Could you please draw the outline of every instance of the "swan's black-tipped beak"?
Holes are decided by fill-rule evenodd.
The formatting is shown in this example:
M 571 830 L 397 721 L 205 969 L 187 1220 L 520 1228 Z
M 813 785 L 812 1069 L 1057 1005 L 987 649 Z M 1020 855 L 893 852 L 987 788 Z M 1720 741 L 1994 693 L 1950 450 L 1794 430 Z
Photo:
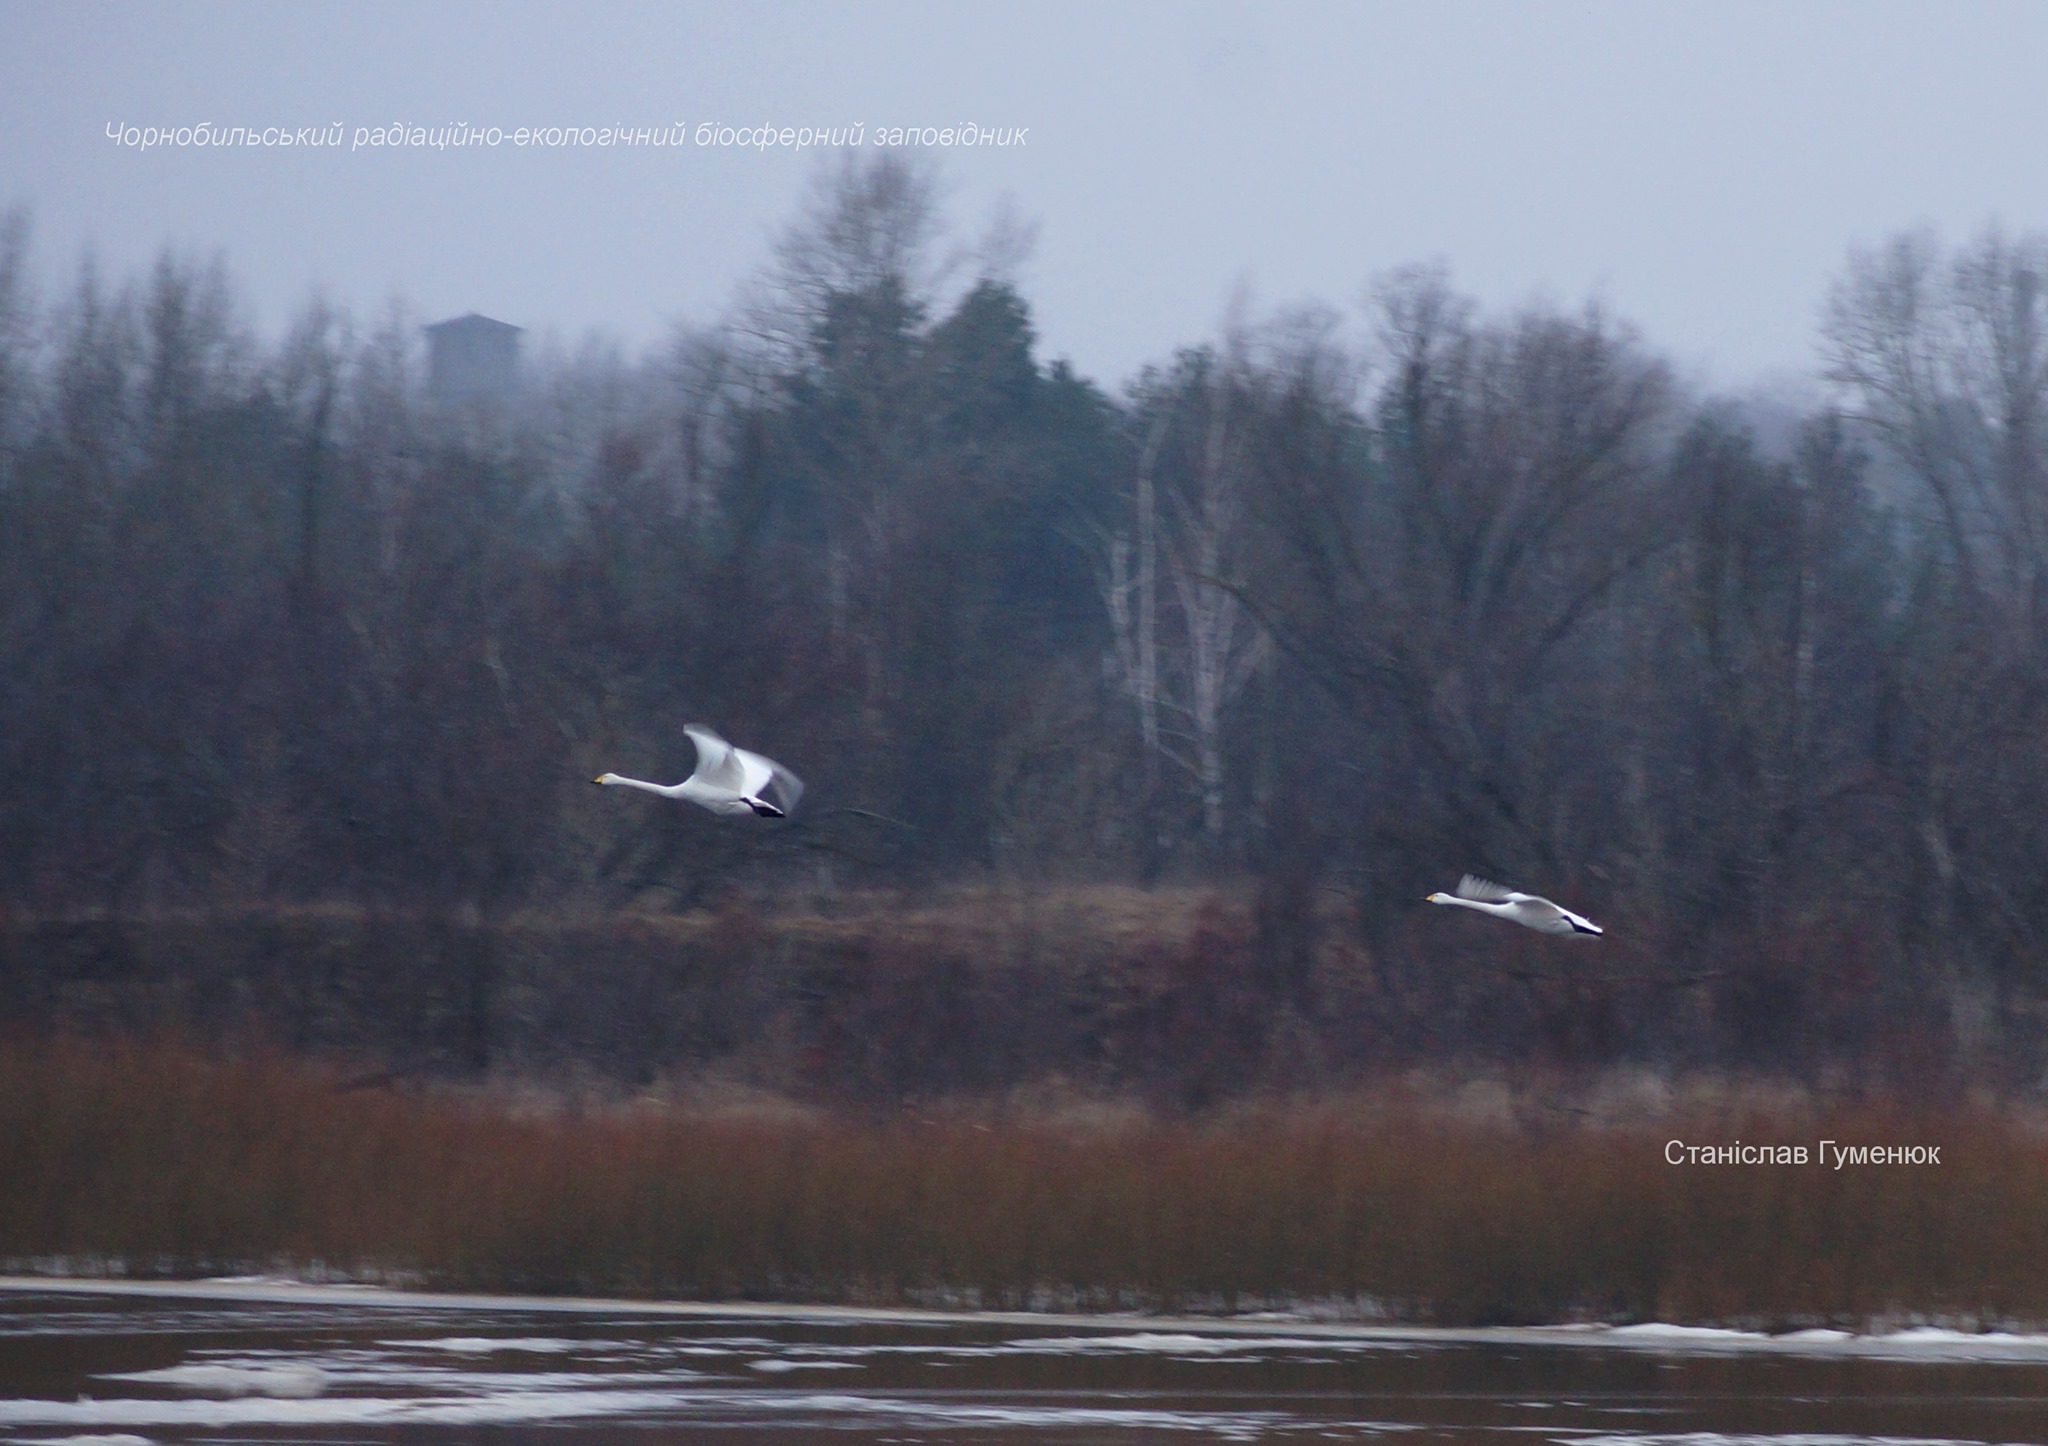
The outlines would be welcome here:
M 594 784 L 602 785 L 603 781 L 602 777 L 591 779 Z

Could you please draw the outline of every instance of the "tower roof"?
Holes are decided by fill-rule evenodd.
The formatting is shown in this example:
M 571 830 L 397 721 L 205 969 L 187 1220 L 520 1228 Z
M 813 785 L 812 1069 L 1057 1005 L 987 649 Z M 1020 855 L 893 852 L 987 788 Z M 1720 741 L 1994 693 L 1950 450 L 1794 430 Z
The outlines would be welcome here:
M 430 333 L 451 332 L 457 330 L 476 333 L 522 333 L 524 328 L 492 319 L 474 312 L 461 316 L 426 325 L 423 329 Z

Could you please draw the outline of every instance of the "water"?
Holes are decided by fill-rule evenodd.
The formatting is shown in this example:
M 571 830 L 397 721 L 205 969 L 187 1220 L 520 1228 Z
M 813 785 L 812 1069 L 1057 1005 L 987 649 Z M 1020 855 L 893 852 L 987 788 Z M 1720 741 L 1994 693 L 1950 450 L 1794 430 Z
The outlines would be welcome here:
M 349 1289 L 242 1283 L 186 1287 L 186 1294 L 0 1281 L 0 1443 L 138 1446 L 145 1442 L 546 1443 L 557 1446 L 752 1439 L 795 1442 L 1133 1443 L 1337 1440 L 1595 1446 L 1837 1446 L 2048 1441 L 2048 1338 L 1923 1331 L 1873 1338 L 1821 1333 L 1775 1338 L 1675 1329 L 1439 1332 L 1364 1330 L 1271 1319 L 1204 1321 L 876 1313 L 404 1297 Z

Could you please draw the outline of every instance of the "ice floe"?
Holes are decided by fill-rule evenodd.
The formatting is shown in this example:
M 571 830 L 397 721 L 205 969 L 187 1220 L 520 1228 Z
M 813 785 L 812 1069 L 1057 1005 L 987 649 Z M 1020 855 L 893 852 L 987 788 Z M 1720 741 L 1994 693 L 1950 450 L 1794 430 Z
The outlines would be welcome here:
M 102 1379 L 131 1381 L 165 1385 L 197 1393 L 227 1397 L 262 1396 L 284 1399 L 309 1399 L 324 1394 L 330 1381 L 326 1371 L 314 1365 L 252 1366 L 194 1363 L 153 1370 L 105 1375 Z

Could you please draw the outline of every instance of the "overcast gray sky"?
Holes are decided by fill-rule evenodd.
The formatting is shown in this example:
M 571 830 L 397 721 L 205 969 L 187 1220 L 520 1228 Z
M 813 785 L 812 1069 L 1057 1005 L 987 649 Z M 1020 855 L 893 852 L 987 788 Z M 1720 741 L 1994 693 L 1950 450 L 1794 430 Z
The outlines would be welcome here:
M 639 350 L 677 321 L 714 321 L 798 205 L 819 153 L 711 148 L 351 148 L 360 127 L 814 126 L 1028 127 L 1023 146 L 944 152 L 955 230 L 979 232 L 1004 196 L 1041 230 L 1020 277 L 1048 357 L 1064 355 L 1107 386 L 1213 332 L 1240 280 L 1261 310 L 1310 300 L 1353 309 L 1371 276 L 1411 261 L 1443 260 L 1458 287 L 1491 305 L 1598 297 L 1671 357 L 1727 386 L 1812 366 L 1815 310 L 1850 248 L 1926 222 L 1958 242 L 1995 219 L 2012 231 L 2048 230 L 2048 3 L 1544 3 L 1214 4 L 1092 0 L 1059 3 L 165 4 L 0 2 L 0 205 L 27 203 L 44 284 L 68 287 L 87 245 L 114 274 L 136 274 L 166 245 L 224 256 L 258 327 L 273 334 L 317 289 L 365 314 L 403 297 L 425 321 L 474 309 L 573 342 L 595 328 Z M 343 127 L 335 149 L 142 147 L 109 140 L 108 126 L 169 127 Z

